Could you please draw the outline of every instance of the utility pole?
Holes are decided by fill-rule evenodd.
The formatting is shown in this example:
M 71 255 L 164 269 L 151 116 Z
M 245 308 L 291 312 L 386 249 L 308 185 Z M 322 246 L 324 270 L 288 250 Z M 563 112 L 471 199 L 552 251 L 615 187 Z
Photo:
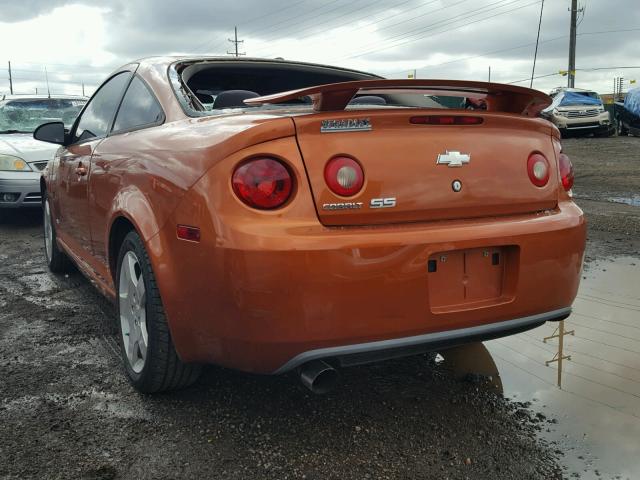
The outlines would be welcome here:
M 8 70 L 10 89 L 10 94 L 13 94 L 13 90 L 12 77 L 11 64 L 9 60 L 8 63 Z
M 45 76 L 47 88 L 48 97 L 50 98 L 51 96 L 48 79 L 48 74 L 46 66 L 44 67 L 45 71 Z
M 237 26 L 235 27 L 234 28 L 234 39 L 228 39 L 228 41 L 234 44 L 235 48 L 235 52 L 231 52 L 227 51 L 227 54 L 231 55 L 235 55 L 237 57 L 241 55 L 245 55 L 247 54 L 243 52 L 239 52 L 238 47 L 239 44 L 244 42 L 244 40 L 238 40 L 237 30 Z
M 84 82 L 82 82 L 82 96 L 85 96 L 85 89 Z
M 570 38 L 569 54 L 568 75 L 568 87 L 573 88 L 575 84 L 575 63 L 576 43 L 577 15 L 578 11 L 578 7 L 577 0 L 571 0 L 571 9 Z
M 491 83 L 491 67 L 489 64 L 488 69 L 488 83 Z

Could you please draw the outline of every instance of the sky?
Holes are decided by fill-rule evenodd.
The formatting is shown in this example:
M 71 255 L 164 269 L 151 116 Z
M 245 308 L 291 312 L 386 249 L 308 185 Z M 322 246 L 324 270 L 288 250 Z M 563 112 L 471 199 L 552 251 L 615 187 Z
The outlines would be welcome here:
M 388 77 L 405 78 L 415 70 L 418 78 L 438 78 L 487 80 L 491 69 L 491 81 L 529 86 L 542 0 L 145 0 L 0 0 L 0 93 L 9 93 L 8 64 L 11 60 L 14 93 L 46 93 L 47 79 L 52 93 L 81 94 L 83 89 L 88 96 L 117 66 L 145 56 L 173 54 L 224 55 L 233 51 L 234 26 L 238 27 L 239 52 L 254 57 L 291 59 L 354 68 Z M 615 76 L 637 81 L 640 87 L 640 0 L 578 0 L 581 10 L 577 32 L 576 87 L 611 93 Z M 570 14 L 570 0 L 545 0 L 533 87 L 545 91 L 567 84 L 567 78 L 558 73 L 567 70 Z

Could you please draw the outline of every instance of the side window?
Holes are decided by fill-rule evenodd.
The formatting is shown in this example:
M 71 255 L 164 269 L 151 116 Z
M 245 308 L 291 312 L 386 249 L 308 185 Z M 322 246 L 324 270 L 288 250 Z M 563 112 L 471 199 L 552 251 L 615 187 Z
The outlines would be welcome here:
M 73 143 L 96 137 L 104 136 L 108 132 L 110 125 L 122 96 L 124 90 L 131 76 L 131 72 L 123 72 L 109 79 L 90 100 L 80 119 L 73 137 Z
M 134 76 L 125 95 L 117 115 L 113 130 L 116 131 L 128 130 L 138 127 L 157 123 L 163 120 L 164 114 L 158 102 L 143 81 L 136 76 Z

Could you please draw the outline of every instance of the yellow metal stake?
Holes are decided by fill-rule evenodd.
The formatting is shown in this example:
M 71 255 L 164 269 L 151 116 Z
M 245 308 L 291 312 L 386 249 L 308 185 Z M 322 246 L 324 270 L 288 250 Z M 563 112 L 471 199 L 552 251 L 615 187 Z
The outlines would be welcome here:
M 575 334 L 574 330 L 569 331 L 565 331 L 564 326 L 564 320 L 559 322 L 559 325 L 551 336 L 545 337 L 544 336 L 543 343 L 548 343 L 546 341 L 554 338 L 558 338 L 558 351 L 551 360 L 545 362 L 546 366 L 548 366 L 554 362 L 558 362 L 557 384 L 559 388 L 561 388 L 562 374 L 562 361 L 566 359 L 567 360 L 571 360 L 571 355 L 565 356 L 563 354 L 564 335 L 573 335 Z

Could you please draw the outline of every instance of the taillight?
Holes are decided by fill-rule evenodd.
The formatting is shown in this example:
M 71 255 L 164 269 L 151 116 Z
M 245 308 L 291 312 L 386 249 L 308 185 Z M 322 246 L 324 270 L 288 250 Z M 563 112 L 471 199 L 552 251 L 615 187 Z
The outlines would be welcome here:
M 541 153 L 532 153 L 529 157 L 527 163 L 527 168 L 529 177 L 532 183 L 538 187 L 542 187 L 546 185 L 549 179 L 550 173 L 550 168 L 548 160 Z
M 251 207 L 259 209 L 274 209 L 284 205 L 291 195 L 293 187 L 292 177 L 287 167 L 279 161 L 271 158 L 254 158 L 238 166 L 233 174 L 232 181 L 233 190 L 243 202 Z
M 560 175 L 563 188 L 567 191 L 571 190 L 574 182 L 574 174 L 573 167 L 572 163 L 567 155 L 561 152 L 558 157 Z
M 342 156 L 338 156 L 333 158 L 326 164 L 324 172 L 325 180 L 330 189 L 335 193 L 342 196 L 349 197 L 358 193 L 361 189 L 364 183 L 364 174 L 362 168 L 358 162 L 351 158 Z

